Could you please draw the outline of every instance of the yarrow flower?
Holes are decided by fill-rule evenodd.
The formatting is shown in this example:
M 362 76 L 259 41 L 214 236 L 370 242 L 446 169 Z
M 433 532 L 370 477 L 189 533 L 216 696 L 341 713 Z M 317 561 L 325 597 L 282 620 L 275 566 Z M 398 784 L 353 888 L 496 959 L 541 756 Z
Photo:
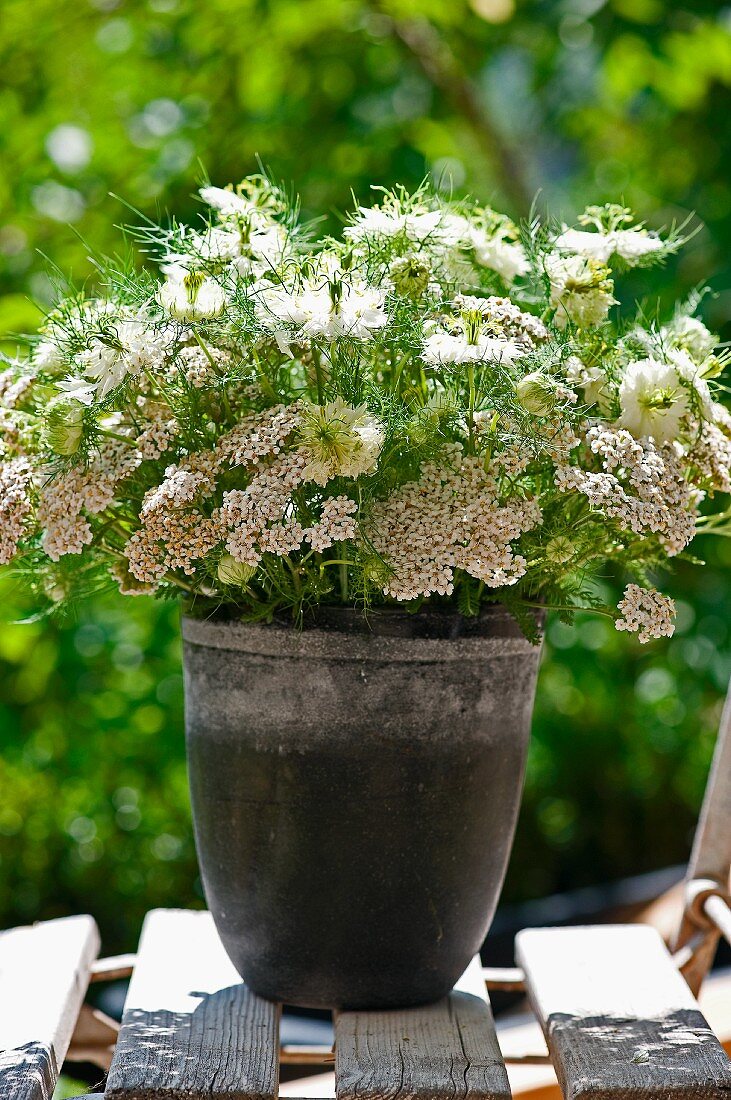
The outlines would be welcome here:
M 504 215 L 474 202 L 446 200 L 429 189 L 381 191 L 374 206 L 358 208 L 339 236 L 317 240 L 298 223 L 298 205 L 262 175 L 229 187 L 203 186 L 198 224 L 144 229 L 159 261 L 159 275 L 100 260 L 104 296 L 75 294 L 59 302 L 26 353 L 0 361 L 0 563 L 20 563 L 42 601 L 55 605 L 112 576 L 124 595 L 180 594 L 193 614 L 225 613 L 244 621 L 300 616 L 322 602 L 374 607 L 429 601 L 472 615 L 496 599 L 517 611 L 545 602 L 568 610 L 598 603 L 591 578 L 606 560 L 643 575 L 687 548 L 698 529 L 731 533 L 731 522 L 713 495 L 731 493 L 731 416 L 720 399 L 726 388 L 717 381 L 731 357 L 687 303 L 649 324 L 646 312 L 618 323 L 610 309 L 622 296 L 622 271 L 661 260 L 681 244 L 677 234 L 652 234 L 621 206 L 588 207 L 576 225 L 555 233 L 533 225 L 524 233 Z M 601 608 L 643 641 L 671 633 L 671 601 L 654 590 L 629 584 L 618 609 Z
M 617 630 L 637 633 L 640 643 L 646 643 L 653 639 L 663 637 L 671 637 L 675 630 L 673 621 L 675 610 L 673 600 L 654 589 L 645 589 L 635 584 L 629 584 L 625 589 L 622 600 L 618 603 L 618 610 L 623 614 L 614 622 Z

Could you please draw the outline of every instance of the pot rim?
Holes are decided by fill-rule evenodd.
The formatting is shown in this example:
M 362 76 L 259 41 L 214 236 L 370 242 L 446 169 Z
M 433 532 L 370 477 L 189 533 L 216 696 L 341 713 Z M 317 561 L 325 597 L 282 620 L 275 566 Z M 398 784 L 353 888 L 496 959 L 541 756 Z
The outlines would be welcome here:
M 319 608 L 317 618 L 299 626 L 289 622 L 249 623 L 223 618 L 199 619 L 182 615 L 182 634 L 186 646 L 234 651 L 269 656 L 348 661 L 371 660 L 430 662 L 524 656 L 536 647 L 523 635 L 513 616 L 501 605 L 488 605 L 477 617 L 468 619 L 455 610 L 444 608 L 427 608 L 415 613 L 392 608 L 370 612 L 367 616 L 352 607 Z M 540 639 L 545 615 L 537 610 L 535 617 Z

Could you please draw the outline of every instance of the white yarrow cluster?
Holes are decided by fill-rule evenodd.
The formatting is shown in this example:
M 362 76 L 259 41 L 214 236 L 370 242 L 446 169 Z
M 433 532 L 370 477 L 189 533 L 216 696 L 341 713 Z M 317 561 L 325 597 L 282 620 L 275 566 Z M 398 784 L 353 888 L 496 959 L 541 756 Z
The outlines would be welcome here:
M 643 644 L 660 637 L 671 637 L 674 632 L 674 622 L 675 607 L 673 600 L 654 589 L 643 588 L 635 584 L 629 584 L 625 589 L 622 600 L 617 604 L 622 616 L 615 621 L 616 630 L 637 633 L 639 642 Z
M 465 456 L 461 447 L 456 445 L 445 449 L 441 463 L 426 463 L 418 481 L 407 483 L 374 508 L 368 528 L 369 541 L 389 567 L 389 575 L 384 587 L 385 593 L 399 600 L 410 600 L 434 594 L 449 595 L 453 590 L 455 569 L 462 569 L 491 588 L 514 585 L 526 570 L 525 558 L 515 553 L 510 543 L 540 522 L 541 512 L 535 499 L 501 505 L 496 479 L 474 458 Z

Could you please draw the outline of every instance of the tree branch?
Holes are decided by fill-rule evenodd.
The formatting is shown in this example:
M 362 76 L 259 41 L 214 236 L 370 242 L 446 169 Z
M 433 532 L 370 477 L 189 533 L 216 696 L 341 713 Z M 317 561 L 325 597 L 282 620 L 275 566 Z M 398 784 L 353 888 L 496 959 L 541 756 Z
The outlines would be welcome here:
M 469 124 L 496 177 L 498 183 L 505 196 L 512 202 L 520 215 L 528 215 L 533 197 L 522 161 L 513 149 L 507 144 L 484 107 L 477 89 L 474 84 L 463 72 L 453 52 L 431 23 L 424 18 L 404 19 L 388 17 L 395 35 L 409 50 L 433 86 L 443 93 L 452 106 Z M 380 14 L 385 14 L 376 0 Z

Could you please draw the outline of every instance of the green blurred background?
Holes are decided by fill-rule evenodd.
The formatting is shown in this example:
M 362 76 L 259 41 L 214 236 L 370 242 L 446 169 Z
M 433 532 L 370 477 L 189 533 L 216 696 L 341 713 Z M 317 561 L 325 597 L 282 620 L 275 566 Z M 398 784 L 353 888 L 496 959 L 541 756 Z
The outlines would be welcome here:
M 710 276 L 715 295 L 704 300 L 705 320 L 727 337 L 731 298 L 731 129 L 731 6 L 651 0 L 575 0 L 515 3 L 510 0 L 271 0 L 74 0 L 0 0 L 0 335 L 13 352 L 13 332 L 33 329 L 52 292 L 45 255 L 80 281 L 90 277 L 86 249 L 114 250 L 128 213 L 110 191 L 151 216 L 168 211 L 193 219 L 198 209 L 193 193 L 203 168 L 218 185 L 256 169 L 256 157 L 300 191 L 306 217 L 325 212 L 333 224 L 352 198 L 367 199 L 370 183 L 416 185 L 429 173 L 521 217 L 534 199 L 570 219 L 588 202 L 624 198 L 657 228 L 695 212 L 703 225 L 683 254 L 653 281 L 667 304 Z M 29 610 L 12 580 L 3 580 L 0 633 L 0 926 L 77 911 L 92 911 L 100 922 L 106 951 L 132 949 L 144 911 L 154 905 L 202 905 L 191 835 L 183 745 L 183 710 L 176 608 L 167 603 L 109 596 L 80 608 L 74 621 L 17 624 Z M 679 626 L 673 640 L 643 648 L 602 621 L 581 619 L 574 628 L 551 622 L 540 684 L 526 795 L 504 898 L 516 901 L 685 861 L 731 665 L 729 543 L 699 540 L 694 549 L 710 563 L 703 571 L 685 564 L 665 587 L 679 599 Z M 650 287 L 639 274 L 631 292 L 642 296 Z M 616 596 L 621 580 L 607 576 L 609 597 Z

